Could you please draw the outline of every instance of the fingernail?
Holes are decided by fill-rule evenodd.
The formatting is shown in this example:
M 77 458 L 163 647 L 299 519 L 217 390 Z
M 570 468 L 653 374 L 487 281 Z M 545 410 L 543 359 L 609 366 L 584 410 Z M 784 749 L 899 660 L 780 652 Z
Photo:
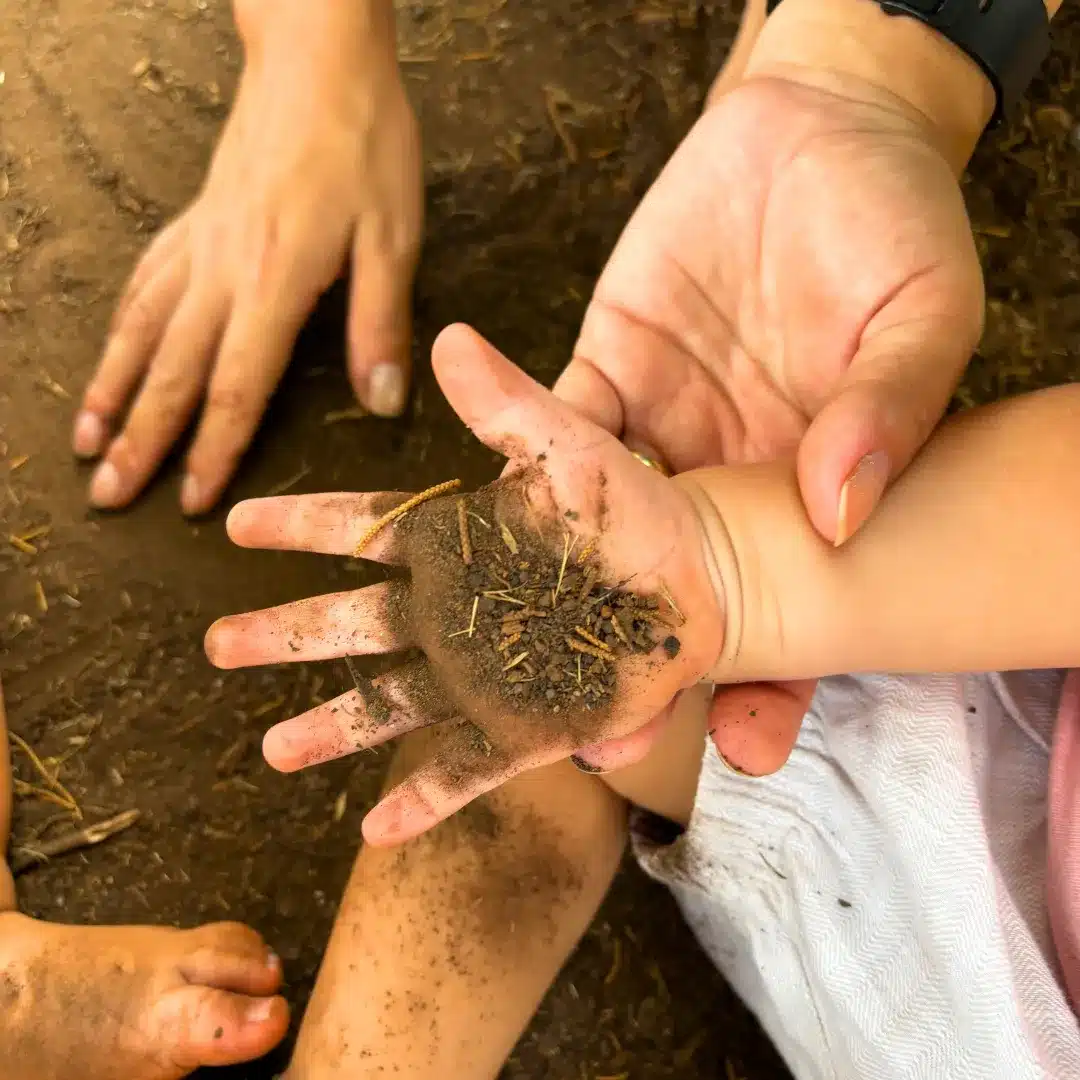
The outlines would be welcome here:
M 99 508 L 108 508 L 117 504 L 121 497 L 121 477 L 116 467 L 110 462 L 105 462 L 97 468 L 91 480 L 89 497 L 92 504 Z
M 731 772 L 739 776 L 747 778 L 753 778 L 752 774 L 750 774 L 734 764 L 716 747 L 717 755 L 725 767 Z
M 86 410 L 82 410 L 77 414 L 74 426 L 72 446 L 76 456 L 86 458 L 94 457 L 100 454 L 104 448 L 107 437 L 106 425 L 99 416 Z
M 839 546 L 846 542 L 868 519 L 882 496 L 889 478 L 889 460 L 885 451 L 877 451 L 863 456 L 842 487 L 839 496 L 835 545 Z
M 401 414 L 405 406 L 406 387 L 404 371 L 396 364 L 380 364 L 374 368 L 369 378 L 369 398 L 368 405 L 372 412 L 382 417 L 395 417 Z
M 570 757 L 571 762 L 578 770 L 588 774 L 598 774 L 604 771 L 600 766 L 597 766 L 587 761 L 583 758 L 575 754 Z
M 180 501 L 182 512 L 186 514 L 195 514 L 200 508 L 200 486 L 196 478 L 188 473 L 184 478 L 181 487 Z
M 275 970 L 281 968 L 281 962 L 279 956 L 272 950 L 267 950 L 266 965 L 271 969 Z
M 252 1024 L 265 1022 L 270 1016 L 274 1006 L 274 998 L 263 998 L 252 1003 L 248 1008 L 246 1012 L 246 1018 L 247 1022 Z

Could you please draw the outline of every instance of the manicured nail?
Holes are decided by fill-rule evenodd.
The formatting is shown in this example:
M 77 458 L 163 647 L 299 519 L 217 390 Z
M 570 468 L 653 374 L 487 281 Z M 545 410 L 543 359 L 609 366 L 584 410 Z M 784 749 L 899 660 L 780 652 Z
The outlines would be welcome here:
M 201 509 L 200 502 L 200 486 L 198 481 L 193 475 L 189 474 L 184 477 L 181 487 L 180 501 L 182 512 L 186 514 L 195 514 Z
M 602 767 L 594 765 L 578 755 L 575 754 L 570 756 L 570 761 L 578 770 L 588 774 L 598 774 L 604 771 Z
M 401 414 L 405 406 L 406 386 L 404 371 L 398 366 L 393 364 L 379 364 L 371 373 L 369 380 L 369 398 L 368 405 L 372 412 L 383 417 L 395 417 Z
M 74 426 L 72 446 L 76 457 L 89 458 L 95 457 L 103 451 L 107 438 L 107 429 L 103 420 L 98 415 L 82 409 L 77 415 Z
M 883 494 L 889 478 L 889 460 L 885 451 L 877 451 L 863 456 L 842 487 L 839 496 L 835 545 L 839 546 L 846 542 L 869 518 Z
M 273 1010 L 274 1004 L 274 998 L 263 998 L 252 1003 L 248 1008 L 246 1012 L 246 1022 L 253 1024 L 265 1022 L 270 1016 Z
M 113 507 L 121 500 L 121 479 L 117 468 L 110 462 L 106 461 L 97 468 L 91 480 L 89 497 L 92 504 L 96 507 L 105 509 Z

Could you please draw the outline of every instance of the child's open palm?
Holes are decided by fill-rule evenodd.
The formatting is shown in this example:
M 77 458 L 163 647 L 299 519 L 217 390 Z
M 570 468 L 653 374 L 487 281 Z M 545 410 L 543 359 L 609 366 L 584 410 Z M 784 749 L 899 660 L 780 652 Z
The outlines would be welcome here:
M 227 667 L 402 652 L 406 658 L 383 675 L 270 730 L 264 746 L 269 762 L 289 771 L 373 746 L 421 726 L 440 725 L 432 756 L 386 796 L 364 823 L 368 841 L 396 842 L 418 834 L 517 773 L 562 759 L 587 746 L 618 739 L 631 759 L 649 724 L 717 663 L 724 643 L 724 617 L 706 547 L 694 490 L 643 466 L 618 440 L 562 403 L 466 327 L 452 327 L 435 342 L 434 373 L 451 405 L 478 438 L 510 460 L 501 480 L 474 494 L 443 493 L 411 507 L 376 530 L 378 523 L 409 498 L 402 493 L 332 494 L 252 500 L 238 505 L 229 517 L 229 536 L 244 546 L 362 556 L 408 570 L 408 577 L 221 620 L 207 633 L 207 651 L 215 665 Z

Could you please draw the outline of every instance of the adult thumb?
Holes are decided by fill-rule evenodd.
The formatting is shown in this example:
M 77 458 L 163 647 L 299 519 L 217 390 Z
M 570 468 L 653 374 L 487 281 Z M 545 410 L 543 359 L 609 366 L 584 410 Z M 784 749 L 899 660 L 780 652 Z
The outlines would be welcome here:
M 831 399 L 821 408 L 800 442 L 797 457 L 798 482 L 808 515 L 819 534 L 837 546 L 846 542 L 872 515 L 890 483 L 903 472 L 940 421 L 978 339 L 978 326 L 975 331 L 952 320 L 932 326 L 905 324 L 864 341 Z

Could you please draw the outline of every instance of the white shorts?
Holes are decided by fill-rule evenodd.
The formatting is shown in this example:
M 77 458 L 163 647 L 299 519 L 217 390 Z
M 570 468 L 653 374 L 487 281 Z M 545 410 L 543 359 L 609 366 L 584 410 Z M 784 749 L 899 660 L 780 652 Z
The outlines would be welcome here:
M 670 886 L 702 945 L 763 1025 L 798 1080 L 1080 1080 L 1080 1028 L 1058 980 L 1045 899 L 1047 846 L 1046 794 L 1049 751 L 1063 674 L 1043 672 L 1005 675 L 837 677 L 821 682 L 790 763 L 776 776 L 756 780 L 733 773 L 707 748 L 690 828 L 674 845 L 659 846 L 635 836 L 635 850 L 647 873 Z

